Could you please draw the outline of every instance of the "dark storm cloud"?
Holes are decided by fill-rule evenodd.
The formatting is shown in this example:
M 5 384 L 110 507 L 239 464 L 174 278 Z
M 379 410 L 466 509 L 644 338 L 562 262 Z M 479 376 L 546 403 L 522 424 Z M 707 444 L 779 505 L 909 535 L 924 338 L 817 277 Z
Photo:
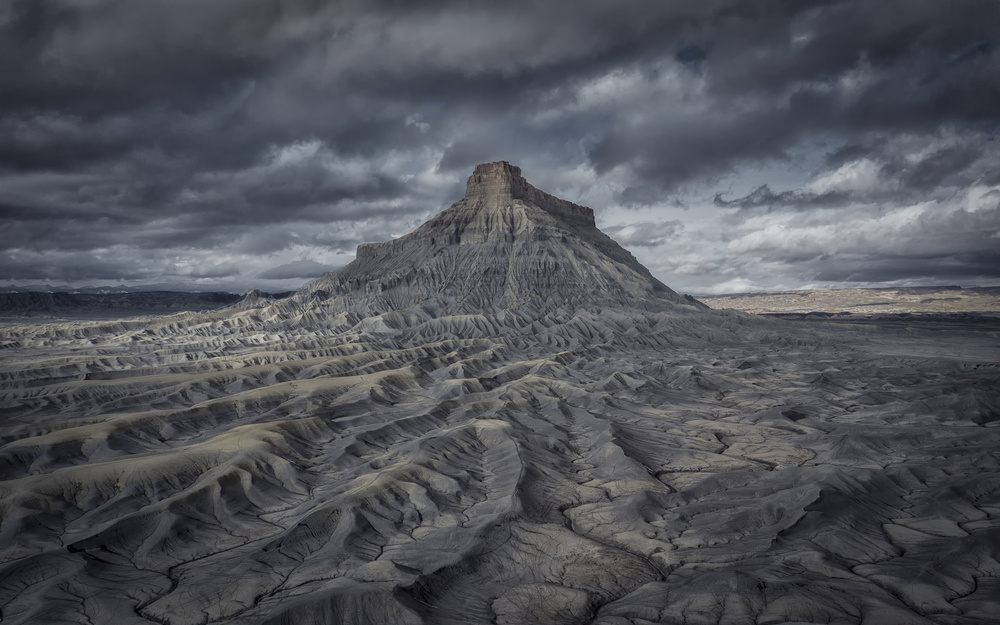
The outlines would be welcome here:
M 715 195 L 713 202 L 718 207 L 735 207 L 746 210 L 762 208 L 771 209 L 776 207 L 801 209 L 810 209 L 820 207 L 840 208 L 849 198 L 848 194 L 841 192 L 811 193 L 796 189 L 791 191 L 777 192 L 772 191 L 768 185 L 764 183 L 745 196 L 726 201 L 721 193 Z
M 8 255 L 0 257 L 3 269 L 0 278 L 31 280 L 53 280 L 70 281 L 95 279 L 111 281 L 128 280 L 144 280 L 152 277 L 153 273 L 136 267 L 129 268 L 118 262 L 104 260 L 85 255 L 56 253 L 58 254 L 47 254 L 45 258 L 34 257 L 28 260 Z
M 843 259 L 830 263 L 817 273 L 815 279 L 826 282 L 889 282 L 916 279 L 931 279 L 941 281 L 966 281 L 971 278 L 1000 278 L 1000 254 L 984 252 L 973 254 L 960 254 L 930 257 L 908 257 L 868 258 L 852 260 Z
M 733 207 L 748 211 L 763 209 L 810 210 L 816 208 L 838 209 L 851 202 L 898 204 L 945 196 L 977 183 L 996 186 L 999 180 L 995 172 L 1000 159 L 1000 148 L 996 140 L 976 130 L 939 130 L 922 135 L 902 134 L 889 137 L 883 134 L 867 143 L 847 145 L 828 154 L 825 160 L 828 167 L 826 181 L 822 178 L 807 187 L 783 191 L 773 191 L 768 184 L 760 185 L 745 196 L 729 199 L 722 193 L 715 194 L 713 202 L 718 207 Z M 854 174 L 854 180 L 833 181 L 838 173 Z M 858 180 L 858 175 L 866 169 L 870 180 Z
M 657 246 L 679 234 L 683 229 L 681 222 L 676 220 L 662 222 L 639 222 L 623 226 L 611 226 L 602 229 L 624 246 L 652 247 Z
M 65 274 L 85 279 L 119 275 L 182 275 L 205 279 L 227 276 L 254 254 L 279 254 L 245 270 L 248 277 L 293 264 L 312 250 L 348 251 L 365 237 L 397 234 L 461 196 L 465 176 L 477 162 L 503 159 L 519 162 L 533 181 L 561 181 L 566 171 L 583 167 L 595 181 L 568 188 L 586 202 L 588 189 L 613 188 L 611 200 L 637 207 L 674 202 L 684 189 L 709 189 L 719 209 L 776 210 L 838 209 L 853 203 L 907 203 L 926 197 L 945 198 L 975 184 L 997 185 L 1000 47 L 995 33 L 1000 7 L 994 0 L 924 1 L 804 0 L 556 3 L 348 2 L 309 0 L 155 0 L 139 3 L 114 0 L 13 0 L 0 7 L 0 212 L 5 232 L 0 267 L 15 280 Z M 820 154 L 814 182 L 797 189 L 780 188 L 763 178 L 749 196 L 715 195 L 718 180 L 764 166 L 794 166 L 802 153 Z M 668 230 L 620 230 L 637 247 L 653 247 L 671 239 L 673 220 L 656 220 Z M 51 259 L 33 270 L 27 263 L 46 251 Z M 203 272 L 184 263 L 206 263 Z
M 1000 17 L 1000 5 L 993 3 L 960 3 L 943 10 L 939 3 L 845 2 L 818 8 L 801 3 L 784 11 L 723 17 L 700 24 L 704 38 L 712 41 L 704 75 L 705 109 L 683 114 L 667 112 L 620 124 L 591 150 L 591 158 L 601 170 L 626 162 L 635 165 L 643 182 L 661 192 L 677 184 L 726 173 L 749 159 L 789 159 L 789 149 L 814 134 L 867 139 L 870 134 L 907 133 L 934 135 L 943 124 L 965 129 L 995 129 L 1000 98 L 1000 83 L 990 78 L 1000 69 L 1000 58 L 992 47 L 993 26 Z
M 729 242 L 725 262 L 733 264 L 757 261 L 770 268 L 789 275 L 797 274 L 802 281 L 871 283 L 904 280 L 975 282 L 1000 276 L 1000 255 L 997 251 L 997 241 L 1000 237 L 1000 191 L 984 191 L 980 187 L 949 198 L 900 207 L 886 208 L 861 204 L 841 208 L 835 221 L 824 219 L 824 214 L 790 219 L 788 213 L 778 211 L 760 214 L 753 218 L 754 227 L 741 236 Z
M 308 259 L 304 259 L 284 264 L 265 271 L 259 274 L 258 277 L 264 279 L 315 278 L 336 270 L 336 266 L 327 265 Z

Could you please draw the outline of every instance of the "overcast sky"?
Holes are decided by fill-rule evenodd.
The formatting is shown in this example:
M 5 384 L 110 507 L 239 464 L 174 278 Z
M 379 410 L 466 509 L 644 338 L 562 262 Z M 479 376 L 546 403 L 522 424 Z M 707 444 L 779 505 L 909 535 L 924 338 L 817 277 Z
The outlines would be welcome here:
M 675 290 L 698 294 L 814 287 L 1000 283 L 1000 1 L 759 0 L 508 2 L 253 0 L 0 0 L 0 285 L 172 284 L 190 289 L 288 290 L 352 260 L 357 244 L 402 235 L 460 198 L 475 164 L 503 159 L 520 166 L 529 182 L 553 194 L 595 208 L 599 224 Z

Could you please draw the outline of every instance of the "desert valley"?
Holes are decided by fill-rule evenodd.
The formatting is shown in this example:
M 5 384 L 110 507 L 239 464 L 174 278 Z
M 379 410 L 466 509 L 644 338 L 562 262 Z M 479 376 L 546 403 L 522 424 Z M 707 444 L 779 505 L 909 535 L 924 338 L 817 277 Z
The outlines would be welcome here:
M 785 319 L 711 307 L 671 290 L 596 226 L 592 210 L 554 197 L 530 185 L 517 167 L 501 162 L 477 166 L 463 198 L 407 236 L 359 247 L 355 262 L 282 299 L 257 295 L 214 310 L 128 318 L 4 319 L 0 335 L 0 621 L 13 624 L 58 623 L 142 625 L 380 623 L 724 624 L 965 625 L 996 623 L 1000 612 L 1000 323 L 992 315 L 933 320 Z

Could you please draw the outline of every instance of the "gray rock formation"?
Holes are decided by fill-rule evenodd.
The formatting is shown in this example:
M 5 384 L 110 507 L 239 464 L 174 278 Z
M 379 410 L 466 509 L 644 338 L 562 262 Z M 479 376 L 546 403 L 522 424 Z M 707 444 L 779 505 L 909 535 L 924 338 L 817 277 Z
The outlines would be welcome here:
M 966 625 L 995 622 L 1000 604 L 1000 356 L 995 329 L 968 324 L 921 330 L 766 320 L 735 312 L 709 310 L 668 290 L 594 225 L 591 211 L 532 189 L 516 169 L 503 163 L 477 167 L 465 198 L 405 238 L 361 248 L 357 261 L 282 302 L 143 320 L 0 325 L 0 613 L 4 623 L 229 624 L 427 623 L 762 624 L 802 623 Z
M 408 235 L 383 243 L 366 244 L 359 247 L 356 262 L 313 283 L 298 296 L 299 300 L 334 298 L 328 307 L 375 313 L 403 310 L 428 303 L 448 313 L 551 308 L 562 305 L 586 303 L 664 308 L 665 303 L 692 305 L 657 280 L 627 251 L 595 227 L 593 210 L 550 196 L 527 183 L 518 168 L 499 161 L 478 166 L 468 181 L 465 197 Z
M 237 301 L 232 305 L 242 310 L 249 310 L 266 306 L 274 303 L 276 298 L 269 294 L 263 292 L 258 289 L 252 289 L 246 293 Z

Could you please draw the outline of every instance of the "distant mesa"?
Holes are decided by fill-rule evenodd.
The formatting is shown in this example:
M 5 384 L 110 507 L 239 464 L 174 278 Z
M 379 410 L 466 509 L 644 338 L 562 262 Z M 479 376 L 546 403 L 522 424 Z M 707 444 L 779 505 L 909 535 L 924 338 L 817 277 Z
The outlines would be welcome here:
M 0 293 L 0 314 L 23 316 L 48 315 L 62 317 L 71 317 L 100 315 L 121 316 L 170 314 L 179 312 L 211 310 L 235 304 L 240 296 L 222 292 L 187 292 L 165 291 L 111 292 L 29 292 Z
M 679 306 L 703 306 L 692 299 L 680 296 L 658 280 L 626 250 L 596 227 L 593 210 L 542 192 L 526 181 L 518 167 L 502 161 L 478 165 L 468 180 L 466 196 L 406 236 L 391 241 L 360 245 L 355 262 L 310 284 L 295 297 L 299 301 L 324 301 L 328 305 L 368 315 L 420 306 L 449 313 L 500 310 L 547 310 L 566 304 L 610 304 L 651 309 Z
M 175 314 L 181 312 L 204 312 L 232 306 L 244 310 L 263 307 L 290 296 L 292 292 L 269 293 L 253 290 L 242 296 L 226 292 L 190 292 L 164 291 L 107 292 L 0 292 L 0 315 L 19 317 L 50 317 L 72 319 L 101 318 L 123 318 L 139 316 Z

